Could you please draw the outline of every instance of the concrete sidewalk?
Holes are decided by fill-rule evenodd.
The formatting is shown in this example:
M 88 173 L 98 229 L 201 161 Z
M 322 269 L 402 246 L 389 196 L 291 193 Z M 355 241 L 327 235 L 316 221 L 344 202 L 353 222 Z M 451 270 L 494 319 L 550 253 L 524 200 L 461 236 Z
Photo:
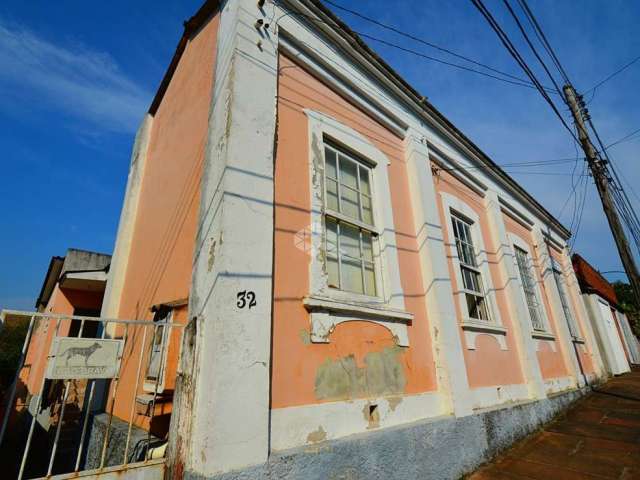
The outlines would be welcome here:
M 636 366 L 632 372 L 612 379 L 579 401 L 563 415 L 548 425 L 541 431 L 518 443 L 490 464 L 481 468 L 468 478 L 475 480 L 498 479 L 534 479 L 553 480 L 612 479 L 623 480 L 640 479 L 640 367 Z

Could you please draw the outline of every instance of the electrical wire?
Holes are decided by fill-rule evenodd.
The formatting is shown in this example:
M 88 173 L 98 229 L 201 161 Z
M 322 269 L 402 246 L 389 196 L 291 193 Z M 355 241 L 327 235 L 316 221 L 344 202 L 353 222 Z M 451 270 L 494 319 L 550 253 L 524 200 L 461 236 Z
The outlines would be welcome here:
M 325 0 L 326 3 L 340 10 L 344 11 L 370 23 L 392 32 L 450 55 L 504 76 L 522 82 L 529 83 L 526 79 L 500 70 L 483 63 L 470 58 L 416 36 L 401 30 L 397 27 L 381 22 L 362 13 L 362 12 L 351 9 L 338 4 L 330 0 Z M 544 87 L 550 90 L 548 87 Z
M 629 137 L 632 137 L 638 133 L 640 133 L 640 128 L 639 128 L 621 138 L 620 139 L 613 142 L 606 146 L 603 150 L 605 151 L 611 148 L 612 147 L 629 140 L 633 139 Z
M 431 56 L 421 52 L 404 47 L 372 35 L 351 29 L 351 31 L 360 37 L 368 39 L 387 46 L 419 57 L 428 60 L 447 66 L 479 75 L 499 81 L 504 83 L 523 87 L 531 89 L 536 89 L 537 87 L 518 77 L 514 80 L 499 77 L 467 66 L 454 63 Z M 304 18 L 312 22 L 327 24 L 325 21 L 297 12 L 289 12 L 280 16 L 275 22 L 276 26 L 280 20 L 286 16 L 291 15 L 298 17 Z
M 485 18 L 491 27 L 498 36 L 502 43 L 511 55 L 516 61 L 535 85 L 538 90 L 545 100 L 550 106 L 565 128 L 577 143 L 578 140 L 574 133 L 565 120 L 555 104 L 550 98 L 547 93 L 542 87 L 535 75 L 512 43 L 508 36 L 500 26 L 481 0 L 471 0 L 472 4 L 476 7 Z
M 640 55 L 631 61 L 609 75 L 584 92 L 586 94 L 592 91 L 594 91 L 605 83 L 607 82 L 640 60 Z
M 526 16 L 534 28 L 534 31 L 547 52 L 552 59 L 556 67 L 560 73 L 563 79 L 567 84 L 571 83 L 567 74 L 550 44 L 539 23 L 536 19 L 533 13 L 529 7 L 526 0 L 518 0 L 521 7 L 525 13 Z
M 536 87 L 522 81 L 511 80 L 503 78 L 462 65 L 457 64 L 442 60 L 420 52 L 410 49 L 362 32 L 353 31 L 358 35 L 386 46 L 429 60 L 458 69 L 474 73 L 506 83 L 525 87 L 535 89 Z
M 558 84 L 539 54 L 530 39 L 525 30 L 518 17 L 507 0 L 503 0 L 503 2 L 510 14 L 514 20 L 529 47 L 534 55 L 542 66 L 547 75 L 550 79 L 554 86 L 554 87 L 558 94 L 562 96 L 561 90 Z

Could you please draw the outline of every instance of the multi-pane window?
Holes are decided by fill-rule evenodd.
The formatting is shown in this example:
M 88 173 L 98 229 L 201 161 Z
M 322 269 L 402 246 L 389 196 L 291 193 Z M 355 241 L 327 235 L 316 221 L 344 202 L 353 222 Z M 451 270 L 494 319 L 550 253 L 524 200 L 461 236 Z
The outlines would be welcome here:
M 577 327 L 569 305 L 569 299 L 565 288 L 565 284 L 561 272 L 554 268 L 553 271 L 554 277 L 558 290 L 561 303 L 565 318 L 566 319 L 571 336 L 575 338 L 579 337 Z
M 536 290 L 536 284 L 533 271 L 528 253 L 518 247 L 514 247 L 515 251 L 516 260 L 520 275 L 523 289 L 533 328 L 536 330 L 545 331 L 544 323 L 542 318 L 541 307 Z
M 371 179 L 371 169 L 353 156 L 330 145 L 325 145 L 325 174 L 326 196 L 325 204 L 326 260 L 329 286 L 338 289 L 373 296 L 377 293 L 375 274 L 374 247 L 376 236 L 373 218 Z
M 171 310 L 163 309 L 155 313 L 154 321 L 153 336 L 151 342 L 144 386 L 146 390 L 156 391 L 162 391 L 163 379 L 166 365 L 164 365 L 168 348 L 168 329 L 164 323 L 170 321 L 171 315 Z
M 454 234 L 462 280 L 462 285 L 466 300 L 468 312 L 468 316 L 473 319 L 488 321 L 490 320 L 489 312 L 487 304 L 486 295 L 484 291 L 481 272 L 478 267 L 471 231 L 472 223 L 456 215 L 452 215 L 452 225 Z

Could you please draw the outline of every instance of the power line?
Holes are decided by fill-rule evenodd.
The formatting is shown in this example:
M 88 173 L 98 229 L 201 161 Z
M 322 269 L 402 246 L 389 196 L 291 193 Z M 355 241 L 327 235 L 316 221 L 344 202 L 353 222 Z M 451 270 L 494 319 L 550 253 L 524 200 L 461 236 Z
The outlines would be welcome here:
M 505 83 L 533 89 L 539 88 L 527 82 L 526 80 L 514 77 L 517 80 L 511 80 L 494 75 L 462 65 L 450 62 L 407 48 L 377 37 L 368 34 L 363 32 L 352 30 L 353 33 L 359 36 L 399 50 L 434 62 L 487 77 Z M 327 22 L 318 19 L 311 16 L 295 12 L 291 12 L 283 15 L 276 20 L 276 24 L 285 16 L 292 14 L 306 19 L 312 22 L 327 24 Z M 549 89 L 554 94 L 553 90 Z
M 508 36 L 500 26 L 481 0 L 470 0 L 485 18 L 491 27 L 498 36 L 504 46 L 520 66 L 535 85 L 538 90 L 545 100 L 551 107 L 556 115 L 569 133 L 577 142 L 578 140 L 572 130 L 565 121 L 557 107 L 550 98 L 547 93 L 542 87 L 535 75 L 512 43 Z
M 511 80 L 499 77 L 482 71 L 436 58 L 431 56 L 393 43 L 365 33 L 356 31 L 353 32 L 360 36 L 398 50 L 426 59 L 455 68 L 471 72 L 506 83 L 525 87 L 535 89 L 536 87 L 520 80 Z
M 530 48 L 534 55 L 540 63 L 553 84 L 558 94 L 562 94 L 560 88 L 556 81 L 534 46 L 517 16 L 511 7 L 507 0 L 503 0 L 503 2 L 512 17 L 516 23 L 526 42 Z
M 562 66 L 557 56 L 552 48 L 539 24 L 528 5 L 526 0 L 518 0 L 520 5 L 529 21 L 534 26 L 534 30 L 538 38 L 553 61 L 560 73 L 563 79 L 567 83 L 571 83 L 566 72 Z
M 345 7 L 329 0 L 325 0 L 326 3 L 338 9 L 349 13 L 368 22 L 402 36 L 458 58 L 491 71 L 520 82 L 529 83 L 527 80 L 517 76 L 500 70 L 481 62 L 477 61 L 446 48 L 433 43 L 409 33 L 403 31 L 396 27 L 379 21 L 366 15 L 361 12 Z
M 605 147 L 604 148 L 605 151 L 610 148 L 614 146 L 624 142 L 632 138 L 629 138 L 640 132 L 640 128 L 639 128 L 621 138 L 620 139 L 613 142 Z
M 502 164 L 497 165 L 502 169 L 506 168 L 525 167 L 531 167 L 546 166 L 552 164 L 560 164 L 574 162 L 575 158 L 560 158 L 556 159 L 544 160 L 518 162 Z M 492 169 L 495 167 L 488 165 L 480 165 L 476 166 L 464 166 L 447 168 L 443 168 L 440 170 L 447 171 L 486 169 Z
M 602 85 L 616 76 L 640 60 L 640 55 L 631 61 L 597 83 L 595 85 L 584 92 L 585 94 L 590 92 L 598 88 Z

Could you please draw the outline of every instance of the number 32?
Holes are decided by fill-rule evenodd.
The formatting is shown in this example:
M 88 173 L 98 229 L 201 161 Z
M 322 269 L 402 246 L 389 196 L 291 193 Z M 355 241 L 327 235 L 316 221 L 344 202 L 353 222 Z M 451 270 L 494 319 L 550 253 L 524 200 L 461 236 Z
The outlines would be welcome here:
M 256 306 L 256 297 L 254 291 L 242 291 L 237 293 L 237 307 L 241 309 L 248 306 L 249 309 Z

